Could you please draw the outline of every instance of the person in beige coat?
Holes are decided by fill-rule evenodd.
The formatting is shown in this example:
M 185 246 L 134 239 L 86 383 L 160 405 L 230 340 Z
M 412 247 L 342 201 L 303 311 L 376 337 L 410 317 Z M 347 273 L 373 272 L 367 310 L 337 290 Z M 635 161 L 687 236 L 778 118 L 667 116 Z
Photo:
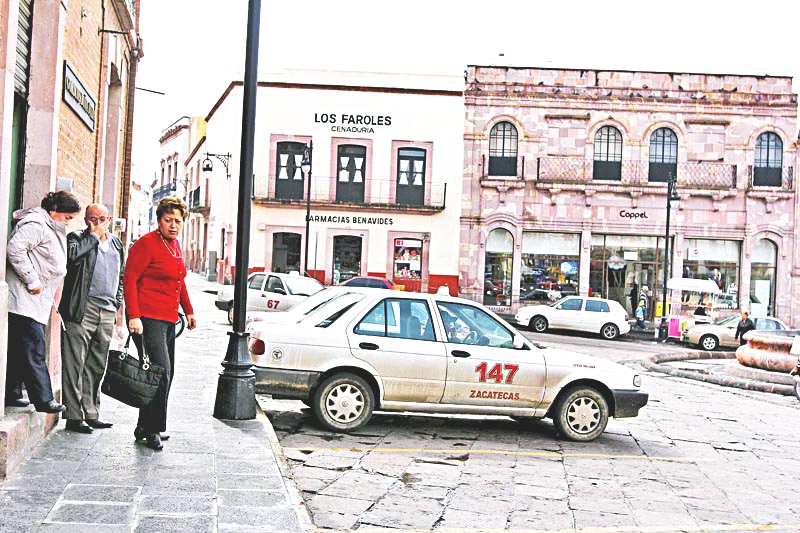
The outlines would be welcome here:
M 67 191 L 50 192 L 41 202 L 41 207 L 20 210 L 13 213 L 15 225 L 7 246 L 7 280 L 9 288 L 8 319 L 8 362 L 5 399 L 6 406 L 24 407 L 32 402 L 38 412 L 59 413 L 66 408 L 54 400 L 46 359 L 45 328 L 55 301 L 55 295 L 67 270 L 66 239 L 66 225 L 81 211 L 77 198 Z M 28 393 L 29 401 L 22 397 L 22 382 Z

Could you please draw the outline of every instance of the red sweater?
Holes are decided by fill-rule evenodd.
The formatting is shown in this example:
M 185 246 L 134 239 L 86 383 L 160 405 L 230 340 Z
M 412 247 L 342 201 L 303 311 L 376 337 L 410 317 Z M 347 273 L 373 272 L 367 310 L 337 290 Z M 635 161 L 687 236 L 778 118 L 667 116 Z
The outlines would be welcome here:
M 143 236 L 133 244 L 128 255 L 123 280 L 124 297 L 128 319 L 144 317 L 173 322 L 177 321 L 179 303 L 187 315 L 194 314 L 184 280 L 186 272 L 178 240 L 163 240 L 159 232 L 155 230 Z

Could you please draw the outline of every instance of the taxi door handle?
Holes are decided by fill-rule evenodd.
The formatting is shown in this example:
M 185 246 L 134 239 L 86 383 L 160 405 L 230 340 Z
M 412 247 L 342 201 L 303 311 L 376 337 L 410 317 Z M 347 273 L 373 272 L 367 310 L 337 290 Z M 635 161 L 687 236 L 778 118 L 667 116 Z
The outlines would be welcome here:
M 460 350 L 454 350 L 450 353 L 455 357 L 462 358 L 466 358 L 471 356 L 472 355 L 468 352 Z
M 359 344 L 360 349 L 371 350 L 377 350 L 380 348 L 377 344 L 365 342 L 363 342 Z

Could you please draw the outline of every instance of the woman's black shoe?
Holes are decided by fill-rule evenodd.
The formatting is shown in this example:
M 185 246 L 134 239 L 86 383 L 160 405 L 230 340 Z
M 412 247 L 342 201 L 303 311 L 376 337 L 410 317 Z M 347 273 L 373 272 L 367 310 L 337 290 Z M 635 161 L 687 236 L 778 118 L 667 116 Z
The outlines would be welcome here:
M 148 436 L 143 427 L 137 426 L 134 431 L 134 436 L 136 440 L 144 442 Z M 161 433 L 159 434 L 161 441 L 169 440 L 170 436 L 166 433 Z
M 39 412 L 51 413 L 59 413 L 65 411 L 67 407 L 52 400 L 50 402 L 41 404 L 35 404 L 35 410 Z
M 163 450 L 163 445 L 159 434 L 155 433 L 147 436 L 146 442 L 146 446 L 152 449 L 157 450 Z
M 5 406 L 10 407 L 26 407 L 30 405 L 29 400 L 22 398 L 5 398 Z

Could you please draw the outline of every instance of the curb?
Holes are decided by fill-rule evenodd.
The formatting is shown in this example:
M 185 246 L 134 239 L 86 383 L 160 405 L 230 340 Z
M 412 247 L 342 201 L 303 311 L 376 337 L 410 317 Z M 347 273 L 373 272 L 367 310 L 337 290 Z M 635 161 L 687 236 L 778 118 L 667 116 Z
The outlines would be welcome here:
M 267 433 L 268 439 L 283 479 L 284 485 L 289 498 L 289 501 L 298 519 L 300 525 L 303 531 L 315 531 L 315 527 L 312 520 L 305 502 L 292 474 L 288 463 L 273 427 L 256 399 L 256 405 L 257 417 Z
M 793 386 L 779 384 L 732 376 L 725 376 L 711 373 L 705 374 L 665 366 L 659 363 L 704 359 L 736 359 L 736 352 L 714 352 L 699 351 L 694 352 L 659 354 L 651 356 L 640 362 L 647 369 L 678 377 L 747 390 L 771 393 L 787 396 L 793 395 Z

